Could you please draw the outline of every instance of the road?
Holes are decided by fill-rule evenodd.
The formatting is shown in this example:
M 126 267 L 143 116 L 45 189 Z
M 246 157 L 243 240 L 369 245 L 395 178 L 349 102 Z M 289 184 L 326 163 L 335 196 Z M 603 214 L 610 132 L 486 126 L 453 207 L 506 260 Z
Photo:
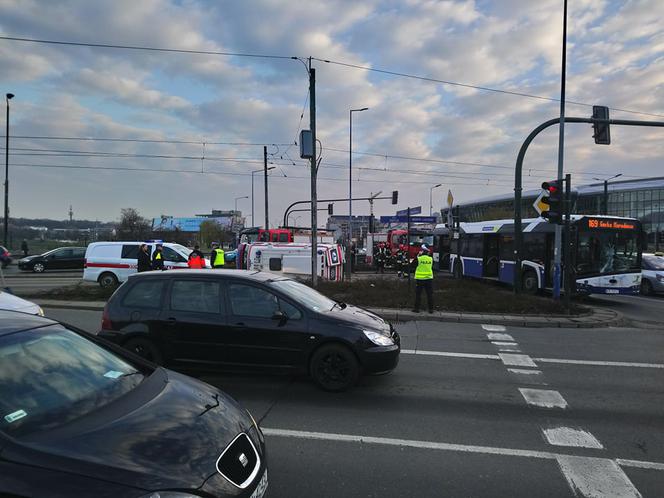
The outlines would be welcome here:
M 586 496 L 603 497 L 662 497 L 664 486 L 664 334 L 660 330 L 640 328 L 574 329 L 540 329 L 427 322 L 397 323 L 404 350 L 398 368 L 389 375 L 365 378 L 350 392 L 339 394 L 322 393 L 306 379 L 274 376 L 209 375 L 202 379 L 230 393 L 254 413 L 266 433 L 270 465 L 270 497 L 437 497 L 441 496 L 508 497 Z M 48 314 L 97 329 L 100 312 L 47 309 Z
M 82 283 L 82 270 L 75 271 L 69 270 L 52 270 L 39 274 L 31 272 L 19 271 L 16 265 L 10 265 L 4 272 L 5 286 L 11 288 L 13 292 L 18 295 L 25 296 L 39 292 L 51 290 Z M 96 285 L 98 284 L 85 282 L 84 285 Z
M 636 322 L 641 322 L 645 325 L 652 324 L 662 324 L 664 321 L 664 295 L 650 296 L 606 296 L 592 296 L 590 300 L 593 304 L 600 306 L 609 307 L 620 312 L 628 318 Z

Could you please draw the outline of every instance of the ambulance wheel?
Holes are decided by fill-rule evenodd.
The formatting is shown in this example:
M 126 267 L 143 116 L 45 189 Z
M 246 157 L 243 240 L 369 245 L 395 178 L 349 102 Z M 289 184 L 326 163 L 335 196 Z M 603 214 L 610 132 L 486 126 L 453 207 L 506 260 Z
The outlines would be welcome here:
M 328 344 L 322 346 L 314 352 L 311 361 L 311 375 L 315 383 L 323 390 L 333 392 L 339 392 L 344 391 L 356 384 L 360 374 L 360 368 L 359 363 L 354 353 L 346 346 L 339 344 Z
M 105 288 L 109 288 L 117 286 L 119 282 L 117 276 L 112 273 L 106 272 L 101 274 L 98 280 L 101 287 Z

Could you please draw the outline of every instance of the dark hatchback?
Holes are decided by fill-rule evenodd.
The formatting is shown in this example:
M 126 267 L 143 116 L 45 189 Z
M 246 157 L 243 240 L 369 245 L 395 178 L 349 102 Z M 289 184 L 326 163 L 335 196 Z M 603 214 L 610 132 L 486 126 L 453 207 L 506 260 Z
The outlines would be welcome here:
M 38 273 L 44 272 L 45 270 L 84 269 L 86 247 L 63 247 L 52 250 L 40 255 L 30 256 L 24 257 L 18 261 L 18 269 L 26 271 L 32 271 Z
M 112 344 L 51 320 L 18 312 L 0 311 L 0 496 L 21 497 L 29 496 L 119 498 L 262 497 L 267 486 L 267 467 L 263 435 L 250 414 L 224 393 L 202 382 L 156 366 Z
M 391 325 L 377 315 L 357 307 L 333 301 L 300 282 L 269 273 L 240 270 L 176 270 L 163 272 L 147 272 L 133 275 L 112 296 L 105 307 L 100 335 L 154 362 L 177 368 L 195 369 L 266 370 L 310 375 L 321 388 L 332 391 L 341 391 L 353 386 L 361 374 L 387 373 L 397 367 L 400 351 L 400 338 Z

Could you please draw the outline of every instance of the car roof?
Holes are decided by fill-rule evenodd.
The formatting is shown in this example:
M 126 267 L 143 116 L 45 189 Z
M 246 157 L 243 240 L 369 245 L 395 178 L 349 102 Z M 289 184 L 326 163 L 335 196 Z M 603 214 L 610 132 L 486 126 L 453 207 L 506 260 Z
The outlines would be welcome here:
M 32 314 L 6 310 L 0 310 L 0 337 L 9 334 L 21 331 L 28 330 L 45 326 L 57 324 L 59 322 Z
M 189 277 L 194 276 L 219 276 L 227 278 L 235 278 L 261 282 L 283 280 L 291 280 L 290 278 L 268 272 L 264 272 L 248 270 L 226 269 L 179 269 L 162 271 L 159 270 L 136 273 L 129 276 L 131 280 L 138 278 L 168 278 L 185 275 Z

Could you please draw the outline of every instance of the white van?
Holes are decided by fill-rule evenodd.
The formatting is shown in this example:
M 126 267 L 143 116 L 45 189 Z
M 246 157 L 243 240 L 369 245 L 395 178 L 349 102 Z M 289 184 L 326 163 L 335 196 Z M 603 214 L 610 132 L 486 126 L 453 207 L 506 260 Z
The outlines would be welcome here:
M 137 261 L 140 244 L 147 243 L 151 257 L 157 243 L 152 241 L 150 242 L 96 242 L 88 245 L 85 256 L 83 280 L 97 282 L 103 287 L 115 286 L 120 282 L 125 282 L 130 275 L 137 272 Z M 192 250 L 175 243 L 160 243 L 163 247 L 164 267 L 168 269 L 188 267 L 188 257 Z M 206 267 L 209 265 L 206 259 Z
M 244 248 L 247 270 L 264 271 L 306 277 L 311 276 L 311 244 L 307 243 L 259 243 L 247 244 Z M 318 276 L 324 280 L 339 281 L 343 278 L 343 255 L 342 248 L 336 244 L 323 244 L 317 244 L 318 254 Z

